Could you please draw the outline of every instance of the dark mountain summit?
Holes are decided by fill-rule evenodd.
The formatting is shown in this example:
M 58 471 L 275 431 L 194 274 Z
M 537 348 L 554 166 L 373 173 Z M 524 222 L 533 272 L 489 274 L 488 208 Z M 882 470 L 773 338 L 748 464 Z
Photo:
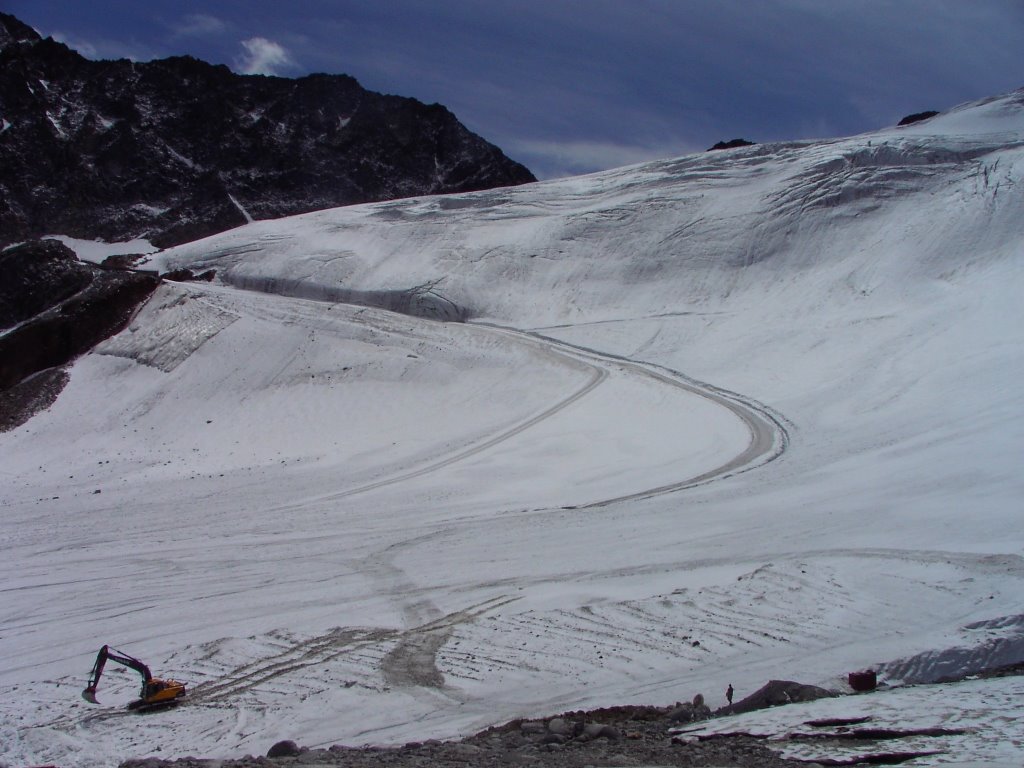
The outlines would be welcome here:
M 756 142 L 751 141 L 741 138 L 736 138 L 728 141 L 720 141 L 718 142 L 707 150 L 708 152 L 715 151 L 737 148 L 754 145 Z
M 920 112 L 911 114 L 904 117 L 899 121 L 898 126 L 903 126 L 912 124 L 926 120 L 939 114 L 939 112 L 934 110 Z
M 188 241 L 244 223 L 249 218 L 271 218 L 335 206 L 425 194 L 471 191 L 534 181 L 533 174 L 463 126 L 445 107 L 367 91 L 351 76 L 318 74 L 296 79 L 240 75 L 186 56 L 141 63 L 126 61 L 91 61 L 50 38 L 45 39 L 11 15 L 0 14 L 0 245 L 50 233 L 115 240 L 143 236 L 162 246 Z

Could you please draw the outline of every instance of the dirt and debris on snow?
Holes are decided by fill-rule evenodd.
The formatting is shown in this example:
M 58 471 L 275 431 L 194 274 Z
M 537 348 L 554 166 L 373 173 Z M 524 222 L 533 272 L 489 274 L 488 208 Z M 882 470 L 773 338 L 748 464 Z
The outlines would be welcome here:
M 668 717 L 675 707 L 614 707 L 585 712 L 577 711 L 549 718 L 533 720 L 516 720 L 457 741 L 426 740 L 393 747 L 348 747 L 340 745 L 311 750 L 286 739 L 272 746 L 267 753 L 278 757 L 253 756 L 232 760 L 205 760 L 188 758 L 165 762 L 154 758 L 122 762 L 121 768 L 243 768 L 274 765 L 310 765 L 341 768 L 428 768 L 463 768 L 467 765 L 492 766 L 498 768 L 529 765 L 539 768 L 584 768 L 588 766 L 735 766 L 739 768 L 780 768 L 797 764 L 779 757 L 755 737 L 738 736 L 683 744 L 668 733 L 674 722 Z

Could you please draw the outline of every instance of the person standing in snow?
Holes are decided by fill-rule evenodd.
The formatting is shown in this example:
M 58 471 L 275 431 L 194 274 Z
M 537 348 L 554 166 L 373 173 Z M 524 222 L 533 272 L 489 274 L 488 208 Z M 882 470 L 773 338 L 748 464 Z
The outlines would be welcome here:
M 732 684 L 730 683 L 726 691 L 726 696 L 728 704 L 731 706 L 733 701 L 734 690 Z

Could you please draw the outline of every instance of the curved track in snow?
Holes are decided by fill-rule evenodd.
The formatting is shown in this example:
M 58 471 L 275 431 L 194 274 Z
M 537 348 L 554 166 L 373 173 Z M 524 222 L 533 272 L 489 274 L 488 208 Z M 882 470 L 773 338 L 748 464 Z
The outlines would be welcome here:
M 751 437 L 746 448 L 728 461 L 713 469 L 668 483 L 578 505 L 570 504 L 562 507 L 579 509 L 600 507 L 619 502 L 643 499 L 674 492 L 747 471 L 772 461 L 785 451 L 789 438 L 782 419 L 761 403 L 690 378 L 679 372 L 647 363 L 574 345 L 535 333 L 487 323 L 475 323 L 467 326 L 529 345 L 539 354 L 556 360 L 565 365 L 590 372 L 585 384 L 540 412 L 479 442 L 458 449 L 424 465 L 355 487 L 318 497 L 316 501 L 334 501 L 419 478 L 480 454 L 553 417 L 589 394 L 607 380 L 613 367 L 631 376 L 643 377 L 706 399 L 729 411 L 743 423 Z
M 546 354 L 560 359 L 575 367 L 584 367 L 590 371 L 590 378 L 583 386 L 543 411 L 482 441 L 437 460 L 423 467 L 344 491 L 329 496 L 329 500 L 336 500 L 402 482 L 425 475 L 476 455 L 510 439 L 560 412 L 589 393 L 601 384 L 609 375 L 607 369 L 588 363 L 580 359 L 550 348 Z
M 549 353 L 569 357 L 592 366 L 599 365 L 607 378 L 609 366 L 615 366 L 633 375 L 645 377 L 706 399 L 728 410 L 744 424 L 750 435 L 750 441 L 745 449 L 727 462 L 711 470 L 670 483 L 580 505 L 571 505 L 567 508 L 596 508 L 620 502 L 644 499 L 685 489 L 750 470 L 768 463 L 781 456 L 788 446 L 789 435 L 782 418 L 760 403 L 732 392 L 692 379 L 677 371 L 615 355 L 577 346 L 540 334 L 482 323 L 477 325 L 518 339 L 531 341 Z

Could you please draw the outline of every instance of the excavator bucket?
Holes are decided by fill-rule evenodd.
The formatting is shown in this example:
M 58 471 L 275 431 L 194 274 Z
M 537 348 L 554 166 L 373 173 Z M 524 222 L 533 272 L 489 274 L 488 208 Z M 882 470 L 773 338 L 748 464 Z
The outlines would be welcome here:
M 92 704 L 100 704 L 96 698 L 96 688 L 91 686 L 84 689 L 81 694 L 83 699 Z

